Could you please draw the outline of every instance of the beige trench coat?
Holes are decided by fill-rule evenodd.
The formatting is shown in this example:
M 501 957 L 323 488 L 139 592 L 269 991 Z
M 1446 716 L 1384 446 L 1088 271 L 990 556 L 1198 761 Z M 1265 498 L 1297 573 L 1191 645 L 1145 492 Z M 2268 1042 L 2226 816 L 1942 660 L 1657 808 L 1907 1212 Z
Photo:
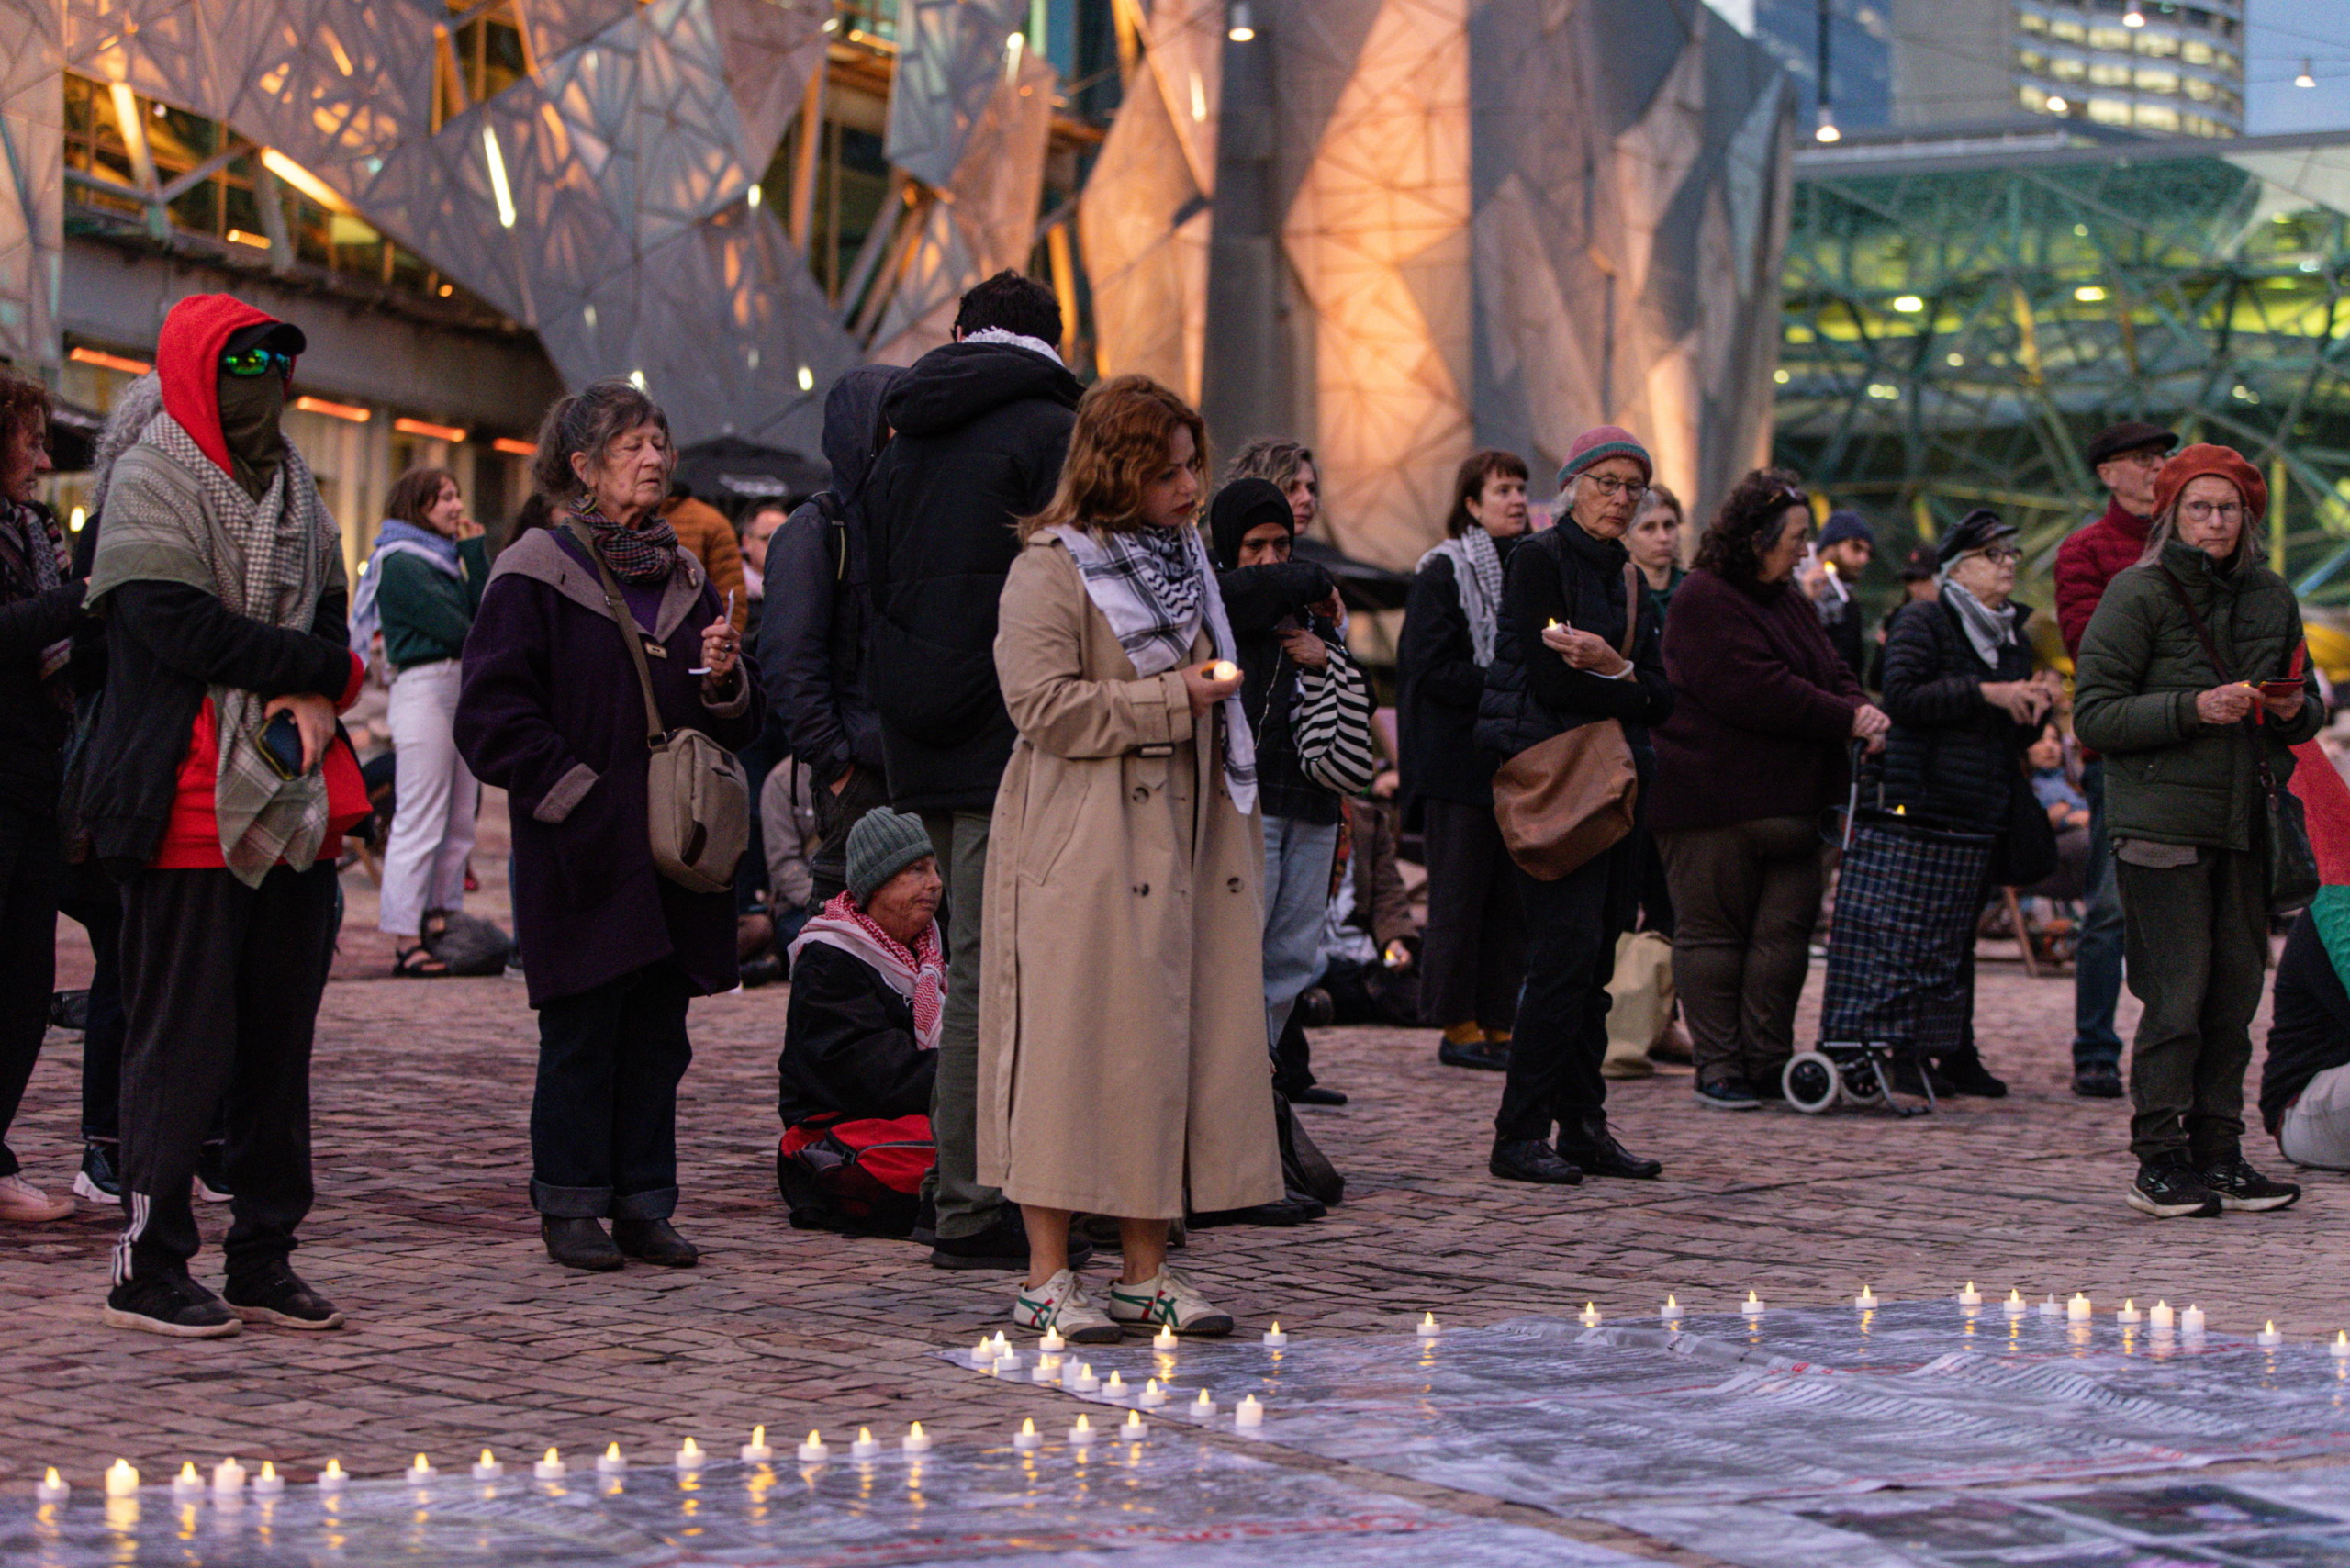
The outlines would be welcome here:
M 1040 533 L 1013 563 L 1001 598 L 995 656 L 1007 707 L 1020 733 L 994 806 L 986 884 L 979 1027 L 979 1178 L 1018 1203 L 1133 1218 L 1178 1217 L 1190 1206 L 1208 1212 L 1275 1201 L 1283 1196 L 1263 1021 L 1259 892 L 1263 855 L 1260 820 L 1237 811 L 1225 788 L 1213 716 L 1195 729 L 1180 671 L 1142 680 L 1085 589 L 1067 547 Z M 1203 631 L 1193 659 L 1213 656 Z

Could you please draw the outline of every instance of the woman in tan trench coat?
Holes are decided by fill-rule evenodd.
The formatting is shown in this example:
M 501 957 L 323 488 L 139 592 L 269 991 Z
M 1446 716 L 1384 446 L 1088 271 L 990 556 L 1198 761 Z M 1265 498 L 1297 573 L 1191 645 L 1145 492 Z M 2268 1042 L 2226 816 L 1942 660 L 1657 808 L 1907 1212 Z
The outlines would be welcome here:
M 995 656 L 1007 706 L 1020 734 L 994 807 L 985 910 L 980 1028 L 979 1178 L 1024 1207 L 1032 1268 L 1016 1298 L 1014 1322 L 1081 1342 L 1117 1339 L 1123 1330 L 1225 1333 L 1233 1326 L 1164 1263 L 1168 1222 L 1185 1211 L 1252 1206 L 1282 1196 L 1262 1017 L 1259 893 L 1262 859 L 1249 731 L 1237 706 L 1237 673 L 1217 679 L 1215 662 L 1233 659 L 1232 639 L 1195 521 L 1206 456 L 1200 417 L 1157 382 L 1133 375 L 1097 385 L 1081 403 L 1058 494 L 1043 516 L 1030 520 L 1001 598 Z M 1091 1306 L 1066 1260 L 1074 1212 L 1119 1216 L 1124 1273 L 1111 1287 L 1108 1316 Z

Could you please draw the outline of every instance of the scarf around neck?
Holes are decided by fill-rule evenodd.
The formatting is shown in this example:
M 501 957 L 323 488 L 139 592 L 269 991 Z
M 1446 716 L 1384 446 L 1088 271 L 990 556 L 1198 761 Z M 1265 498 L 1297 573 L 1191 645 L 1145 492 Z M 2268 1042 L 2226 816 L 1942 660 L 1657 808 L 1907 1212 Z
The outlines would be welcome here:
M 1986 666 L 1997 666 L 2001 650 L 2016 642 L 2014 618 L 2004 610 L 1994 610 L 1945 574 L 1942 580 L 1942 599 L 1955 608 L 1963 629 L 1974 651 Z
M 1492 665 L 1496 642 L 1498 615 L 1503 591 L 1503 570 L 1498 549 L 1491 535 L 1482 526 L 1471 525 L 1458 537 L 1445 539 L 1425 554 L 1418 564 L 1422 567 L 1439 556 L 1451 562 L 1460 603 L 1471 634 L 1474 661 L 1481 667 Z
M 41 509 L 0 499 L 0 602 L 17 602 L 32 599 L 61 586 L 63 579 L 63 542 L 52 517 Z M 73 708 L 73 694 L 65 672 L 73 644 L 70 636 L 46 646 L 38 655 L 44 694 L 55 707 L 66 711 Z
M 666 581 L 674 567 L 679 540 L 669 520 L 655 511 L 632 529 L 602 517 L 591 497 L 580 497 L 569 505 L 570 515 L 587 529 L 598 554 L 619 580 L 642 587 Z
M 900 943 L 856 905 L 854 896 L 845 890 L 827 902 L 789 946 L 788 956 L 793 962 L 810 943 L 822 944 L 845 953 L 876 970 L 912 1007 L 918 1047 L 936 1051 L 941 1038 L 946 968 L 935 922 L 927 926 L 912 949 Z
M 1192 643 L 1204 622 L 1218 659 L 1238 664 L 1238 652 L 1203 543 L 1196 528 L 1145 528 L 1130 533 L 1091 532 L 1065 524 L 1050 532 L 1069 550 L 1091 601 L 1104 618 L 1140 678 L 1147 678 L 1173 668 L 1189 657 Z M 1228 792 L 1244 816 L 1256 807 L 1257 785 L 1253 733 L 1238 695 L 1226 699 L 1223 764 Z
M 431 531 L 397 519 L 384 520 L 362 573 L 351 614 L 348 646 L 363 659 L 370 658 L 372 640 L 382 625 L 379 599 L 383 562 L 395 555 L 407 554 L 424 560 L 454 578 L 464 576 L 455 542 Z

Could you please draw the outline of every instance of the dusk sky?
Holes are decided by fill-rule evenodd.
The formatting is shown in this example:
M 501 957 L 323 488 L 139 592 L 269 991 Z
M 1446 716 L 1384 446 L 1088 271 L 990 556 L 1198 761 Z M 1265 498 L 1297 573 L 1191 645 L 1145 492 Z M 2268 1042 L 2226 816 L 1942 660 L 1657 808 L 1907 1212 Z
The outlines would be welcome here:
M 2350 129 L 2350 0 L 2248 0 L 2247 131 L 2255 135 L 2311 129 Z M 2291 83 L 2307 58 L 2317 84 L 2314 89 L 2296 88 Z

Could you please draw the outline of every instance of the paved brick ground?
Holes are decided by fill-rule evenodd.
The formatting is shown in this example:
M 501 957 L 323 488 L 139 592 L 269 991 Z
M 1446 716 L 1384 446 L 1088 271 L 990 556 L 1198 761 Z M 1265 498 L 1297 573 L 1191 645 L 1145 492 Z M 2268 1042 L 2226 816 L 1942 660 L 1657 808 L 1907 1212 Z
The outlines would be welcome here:
M 664 1454 L 688 1431 L 713 1445 L 760 1421 L 781 1434 L 921 1420 L 940 1432 L 990 1432 L 1061 1407 L 1045 1392 L 981 1383 L 923 1355 L 998 1324 L 1006 1278 L 931 1271 L 911 1246 L 790 1231 L 772 1186 L 774 1065 L 786 998 L 778 989 L 698 1002 L 681 1123 L 685 1228 L 706 1251 L 700 1270 L 578 1276 L 545 1260 L 525 1201 L 527 1115 L 536 1035 L 519 982 L 392 980 L 366 879 L 352 874 L 345 953 L 323 1010 L 316 1078 L 319 1197 L 298 1261 L 354 1318 L 342 1334 L 255 1333 L 189 1345 L 106 1330 L 97 1321 L 115 1215 L 89 1210 L 60 1226 L 0 1231 L 0 1486 L 20 1492 L 47 1462 L 86 1484 L 118 1453 L 156 1473 L 229 1452 L 304 1476 L 330 1454 L 360 1473 L 397 1470 L 411 1453 L 624 1447 Z M 1986 965 L 1977 1017 L 1988 1056 L 2016 1088 L 2004 1103 L 1961 1102 L 1928 1121 L 1701 1112 L 1679 1075 L 1615 1086 L 1610 1108 L 1628 1144 L 1667 1160 L 1663 1181 L 1544 1192 L 1494 1183 L 1483 1170 L 1498 1079 L 1438 1067 L 1428 1034 L 1375 1029 L 1326 1031 L 1315 1047 L 1323 1077 L 1355 1101 L 1308 1124 L 1349 1180 L 1348 1200 L 1325 1222 L 1297 1230 L 1221 1229 L 1195 1237 L 1184 1264 L 1247 1321 L 1312 1334 L 1397 1331 L 1428 1308 L 1464 1325 L 1598 1304 L 1614 1314 L 1647 1310 L 1669 1289 L 1694 1305 L 1726 1305 L 1752 1286 L 1776 1303 L 1828 1303 L 1868 1283 L 1897 1298 L 1951 1292 L 1970 1276 L 1984 1287 L 2200 1302 L 2220 1328 L 2326 1333 L 2349 1321 L 2339 1238 L 2350 1198 L 2343 1179 L 2317 1176 L 2300 1206 L 2277 1215 L 2157 1225 L 2123 1209 L 2125 1111 L 2066 1092 L 2071 983 Z M 13 1139 L 36 1180 L 62 1186 L 74 1162 L 78 1041 L 53 1036 Z M 1694 1562 L 1652 1542 L 1357 1472 L 1361 1483 Z M 485 910 L 502 910 L 502 844 L 484 845 Z M 202 1271 L 214 1276 L 223 1212 L 207 1208 Z M 70 925 L 60 941 L 67 972 L 83 961 Z

